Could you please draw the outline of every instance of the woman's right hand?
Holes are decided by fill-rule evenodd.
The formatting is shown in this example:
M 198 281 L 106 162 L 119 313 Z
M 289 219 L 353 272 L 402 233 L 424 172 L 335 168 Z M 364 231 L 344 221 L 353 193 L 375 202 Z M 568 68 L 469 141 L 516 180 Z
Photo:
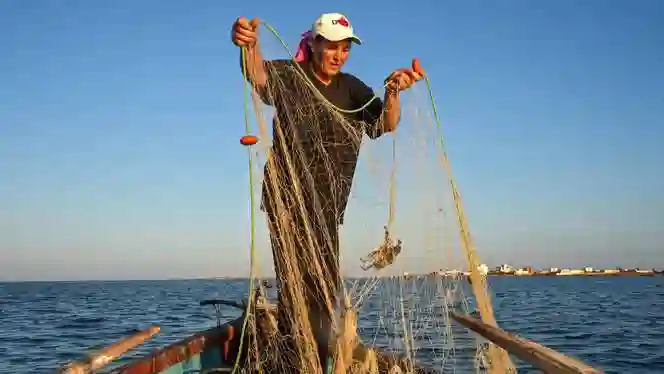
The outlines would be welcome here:
M 258 39 L 258 27 L 260 23 L 260 20 L 256 18 L 252 19 L 251 21 L 244 17 L 239 17 L 233 25 L 232 32 L 232 40 L 234 44 L 240 47 L 250 47 L 255 45 Z

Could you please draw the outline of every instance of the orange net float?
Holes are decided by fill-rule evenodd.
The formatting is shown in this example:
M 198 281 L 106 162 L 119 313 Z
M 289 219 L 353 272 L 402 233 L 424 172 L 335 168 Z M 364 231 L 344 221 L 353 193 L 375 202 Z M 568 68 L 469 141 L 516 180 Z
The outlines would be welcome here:
M 424 76 L 426 75 L 423 69 L 420 61 L 419 58 L 416 58 L 412 60 L 412 70 L 416 73 L 423 77 Z
M 245 146 L 249 146 L 257 144 L 258 140 L 258 139 L 256 136 L 252 135 L 246 135 L 240 138 L 240 143 Z

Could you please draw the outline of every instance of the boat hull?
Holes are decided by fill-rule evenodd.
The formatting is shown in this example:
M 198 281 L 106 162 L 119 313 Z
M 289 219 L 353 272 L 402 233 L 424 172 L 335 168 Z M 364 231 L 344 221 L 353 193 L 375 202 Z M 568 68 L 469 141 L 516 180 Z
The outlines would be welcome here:
M 243 345 L 241 353 L 240 338 L 245 317 L 240 317 L 223 325 L 200 332 L 148 355 L 138 358 L 131 362 L 110 372 L 114 374 L 173 374 L 196 373 L 216 373 L 231 372 L 239 355 L 241 363 L 247 355 L 247 344 Z M 395 366 L 399 366 L 405 372 L 410 363 L 402 357 L 372 349 L 376 355 L 376 359 L 379 373 L 387 373 Z M 356 360 L 361 360 L 371 349 L 359 343 L 353 354 Z M 416 366 L 411 372 L 427 374 L 438 373 L 434 370 Z M 270 368 L 262 367 L 262 373 L 276 372 Z

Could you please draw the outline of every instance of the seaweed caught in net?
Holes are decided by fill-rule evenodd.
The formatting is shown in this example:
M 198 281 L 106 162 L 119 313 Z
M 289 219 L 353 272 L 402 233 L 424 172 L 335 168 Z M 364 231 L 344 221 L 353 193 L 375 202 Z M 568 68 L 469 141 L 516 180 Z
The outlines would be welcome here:
M 368 270 L 372 268 L 380 270 L 392 264 L 401 252 L 402 248 L 402 241 L 400 240 L 394 241 L 389 233 L 387 225 L 385 228 L 384 242 L 377 248 L 373 250 L 366 256 L 361 259 L 362 263 L 361 266 L 362 270 Z

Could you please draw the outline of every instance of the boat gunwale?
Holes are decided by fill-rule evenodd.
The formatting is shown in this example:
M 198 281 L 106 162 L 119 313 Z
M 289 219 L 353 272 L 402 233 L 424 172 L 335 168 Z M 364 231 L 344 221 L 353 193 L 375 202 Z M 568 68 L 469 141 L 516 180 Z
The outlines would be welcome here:
M 109 374 L 152 374 L 161 372 L 194 356 L 203 352 L 207 349 L 213 347 L 221 346 L 225 343 L 233 338 L 233 331 L 241 317 L 227 322 L 220 326 L 216 326 L 193 334 L 180 340 L 142 356 L 138 357 L 118 368 L 111 370 Z

